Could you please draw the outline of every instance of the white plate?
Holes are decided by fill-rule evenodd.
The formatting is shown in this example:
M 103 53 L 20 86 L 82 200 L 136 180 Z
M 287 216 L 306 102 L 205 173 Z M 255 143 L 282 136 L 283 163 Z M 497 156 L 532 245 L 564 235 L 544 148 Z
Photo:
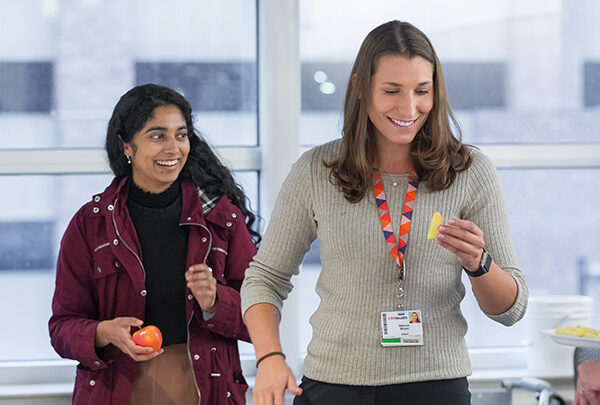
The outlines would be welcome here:
M 574 336 L 564 335 L 557 335 L 555 329 L 549 329 L 541 331 L 544 334 L 550 336 L 553 341 L 560 344 L 572 346 L 583 347 L 600 348 L 600 338 L 591 338 Z

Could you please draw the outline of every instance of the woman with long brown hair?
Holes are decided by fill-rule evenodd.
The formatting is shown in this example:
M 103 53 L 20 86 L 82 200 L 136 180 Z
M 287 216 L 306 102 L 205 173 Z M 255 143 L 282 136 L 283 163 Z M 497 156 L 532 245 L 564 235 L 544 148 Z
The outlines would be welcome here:
M 427 36 L 407 22 L 391 21 L 374 29 L 365 39 L 359 51 L 349 80 L 344 109 L 343 138 L 311 149 L 296 162 L 282 187 L 261 248 L 248 269 L 242 288 L 242 312 L 258 356 L 254 405 L 282 405 L 285 388 L 296 394 L 294 404 L 470 404 L 470 395 L 466 378 L 471 371 L 465 338 L 467 324 L 459 308 L 466 291 L 460 277 L 465 270 L 481 310 L 492 319 L 509 326 L 523 317 L 529 292 L 517 262 L 509 231 L 507 211 L 501 184 L 493 163 L 476 148 L 463 144 L 447 98 L 440 62 Z M 313 336 L 307 350 L 300 389 L 281 351 L 278 330 L 281 307 L 292 287 L 290 281 L 313 241 L 319 239 L 322 267 L 316 290 L 322 302 L 311 318 Z M 444 224 L 429 226 L 435 212 L 448 220 Z M 419 322 L 410 323 L 414 312 Z

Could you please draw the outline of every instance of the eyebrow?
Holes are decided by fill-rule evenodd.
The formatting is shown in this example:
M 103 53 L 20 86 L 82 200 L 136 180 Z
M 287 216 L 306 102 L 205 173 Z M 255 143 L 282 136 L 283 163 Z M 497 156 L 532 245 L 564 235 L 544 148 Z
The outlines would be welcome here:
M 165 131 L 168 129 L 165 127 L 156 126 L 150 128 L 146 131 L 145 131 L 146 133 L 157 130 L 161 131 Z M 177 129 L 178 130 L 187 130 L 187 126 L 182 126 Z
M 390 85 L 396 87 L 403 87 L 403 85 L 395 82 L 382 82 L 382 85 Z M 418 84 L 417 87 L 419 87 L 427 85 L 432 84 L 432 81 L 426 81 Z

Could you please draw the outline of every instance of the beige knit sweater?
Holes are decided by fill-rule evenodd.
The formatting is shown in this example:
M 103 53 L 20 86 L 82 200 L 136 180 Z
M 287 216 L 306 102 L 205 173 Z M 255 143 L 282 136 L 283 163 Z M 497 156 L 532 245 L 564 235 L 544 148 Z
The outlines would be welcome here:
M 502 188 L 493 163 L 477 149 L 471 149 L 474 164 L 466 171 L 460 173 L 450 188 L 440 192 L 430 192 L 424 183 L 419 184 L 406 253 L 405 309 L 422 311 L 424 346 L 404 347 L 382 347 L 380 343 L 380 312 L 396 310 L 395 279 L 398 269 L 387 249 L 372 191 L 357 204 L 350 204 L 329 180 L 329 170 L 323 166 L 322 161 L 331 161 L 339 152 L 341 141 L 337 140 L 309 150 L 295 163 L 280 192 L 263 241 L 258 253 L 247 272 L 242 289 L 242 311 L 259 302 L 271 303 L 281 310 L 284 301 L 292 288 L 291 277 L 299 272 L 299 267 L 314 238 L 319 239 L 322 267 L 316 287 L 321 302 L 310 320 L 313 330 L 313 337 L 308 347 L 303 372 L 307 377 L 325 382 L 355 385 L 376 385 L 464 377 L 471 373 L 469 357 L 464 337 L 468 327 L 459 306 L 466 292 L 461 280 L 461 267 L 452 253 L 426 238 L 430 219 L 434 211 L 439 211 L 446 220 L 453 217 L 471 220 L 483 230 L 487 249 L 497 264 L 516 279 L 519 291 L 517 301 L 507 312 L 490 318 L 508 326 L 522 318 L 526 308 L 528 293 L 525 280 L 518 266 L 509 231 L 508 216 Z M 383 174 L 382 178 L 396 236 L 398 232 L 408 176 Z

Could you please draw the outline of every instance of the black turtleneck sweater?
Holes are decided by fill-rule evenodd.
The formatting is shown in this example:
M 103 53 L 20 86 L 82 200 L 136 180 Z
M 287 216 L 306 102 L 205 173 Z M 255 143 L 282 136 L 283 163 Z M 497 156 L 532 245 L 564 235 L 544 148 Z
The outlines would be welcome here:
M 146 300 L 145 325 L 154 324 L 163 332 L 163 346 L 187 342 L 187 328 L 185 312 L 185 295 L 186 283 L 185 279 L 188 233 L 188 227 L 179 226 L 182 206 L 181 187 L 179 181 L 174 182 L 167 190 L 158 194 L 146 192 L 139 188 L 131 181 L 127 205 L 141 246 L 142 260 L 145 271 Z

